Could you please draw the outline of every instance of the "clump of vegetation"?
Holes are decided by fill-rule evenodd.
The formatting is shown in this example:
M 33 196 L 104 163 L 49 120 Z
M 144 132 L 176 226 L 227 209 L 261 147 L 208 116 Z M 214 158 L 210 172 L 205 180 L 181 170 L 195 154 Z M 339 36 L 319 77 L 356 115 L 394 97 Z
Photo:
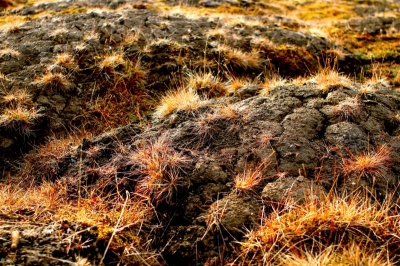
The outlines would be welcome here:
M 259 54 L 257 51 L 253 51 L 248 53 L 242 51 L 231 47 L 226 45 L 219 45 L 216 49 L 217 52 L 221 55 L 222 61 L 228 68 L 232 68 L 248 69 L 252 69 L 259 68 L 260 64 L 261 63 Z
M 391 148 L 387 145 L 382 145 L 375 150 L 366 152 L 366 153 L 358 155 L 351 154 L 351 158 L 347 159 L 343 159 L 343 172 L 347 175 L 355 175 L 359 178 L 373 178 L 375 181 L 375 178 L 384 178 L 386 172 L 390 163 L 391 159 L 390 152 L 391 154 Z
M 59 175 L 60 165 L 63 159 L 67 154 L 71 152 L 72 147 L 76 146 L 85 138 L 89 138 L 93 136 L 87 132 L 80 132 L 78 133 L 71 133 L 66 136 L 56 136 L 48 137 L 46 143 L 40 145 L 36 147 L 36 149 L 32 151 L 24 157 L 24 166 L 20 171 L 22 176 L 35 176 L 37 180 L 52 180 Z
M 164 201 L 171 202 L 172 198 L 179 188 L 184 184 L 181 175 L 182 170 L 187 167 L 190 162 L 189 158 L 181 153 L 176 151 L 172 148 L 170 139 L 168 135 L 163 135 L 155 140 L 136 144 L 136 150 L 130 154 L 130 162 L 133 166 L 132 175 L 137 175 L 139 179 L 136 186 L 136 192 L 150 199 L 157 204 Z
M 110 81 L 117 85 L 121 84 L 125 86 L 129 83 L 135 84 L 137 86 L 143 86 L 146 82 L 147 75 L 147 71 L 141 67 L 140 59 L 137 59 L 135 63 L 128 59 L 122 51 L 116 51 L 109 54 L 107 54 L 102 57 L 100 57 L 97 66 L 102 72 L 105 76 L 106 80 Z
M 340 102 L 339 104 L 335 105 L 333 111 L 341 120 L 350 121 L 355 121 L 355 119 L 359 116 L 360 112 L 360 101 L 357 96 L 353 98 L 350 98 Z
M 63 52 L 64 53 L 57 54 L 53 64 L 48 67 L 48 70 L 51 71 L 61 71 L 63 70 L 59 68 L 62 68 L 68 70 L 74 71 L 78 69 L 78 65 L 75 60 L 73 56 L 69 53 Z
M 310 265 L 306 263 L 314 263 L 326 265 L 336 264 L 353 265 L 348 263 L 357 259 L 381 262 L 385 265 L 392 265 L 396 259 L 395 254 L 395 246 L 400 233 L 396 225 L 399 221 L 399 217 L 395 214 L 390 206 L 390 197 L 383 203 L 379 203 L 365 195 L 353 194 L 346 197 L 331 194 L 327 196 L 323 195 L 311 195 L 307 202 L 298 206 L 289 203 L 281 210 L 276 210 L 261 220 L 260 226 L 246 234 L 246 240 L 241 243 L 241 262 L 245 265 L 260 262 L 264 265 L 271 263 L 297 265 Z M 353 254 L 349 258 L 349 252 L 361 252 L 357 255 Z M 392 254 L 386 257 L 382 254 Z
M 207 100 L 201 98 L 194 90 L 190 89 L 183 88 L 183 89 L 168 92 L 164 97 L 162 97 L 159 105 L 156 109 L 154 113 L 154 118 L 163 118 L 172 113 L 176 111 L 194 111 L 199 108 L 207 104 Z
M 63 91 L 64 92 L 69 91 L 75 87 L 73 83 L 69 80 L 67 76 L 61 73 L 56 73 L 48 72 L 36 80 L 36 81 L 32 83 L 35 84 L 42 88 L 48 89 L 53 92 Z
M 324 91 L 328 91 L 331 89 L 338 87 L 350 87 L 352 84 L 351 80 L 347 77 L 341 74 L 337 71 L 332 68 L 328 67 L 324 68 L 321 68 L 317 74 L 311 79 L 312 83 L 314 81 L 318 88 Z
M 187 77 L 187 85 L 188 89 L 197 91 L 199 94 L 204 95 L 208 97 L 212 97 L 223 96 L 226 94 L 226 87 L 224 83 L 217 77 L 215 76 L 211 73 L 210 72 L 206 73 L 200 72 L 202 73 L 192 74 L 188 74 Z
M 243 78 L 235 76 L 230 76 L 228 81 L 227 84 L 227 91 L 230 93 L 234 93 L 245 86 L 258 86 L 256 81 L 252 81 L 251 79 L 247 78 Z
M 3 96 L 1 98 L 0 102 L 3 103 L 8 106 L 12 106 L 28 104 L 33 103 L 31 102 L 32 98 L 32 95 L 25 90 L 21 90 L 20 89 L 7 93 Z
M 268 157 L 267 160 L 265 160 L 256 167 L 245 167 L 243 173 L 241 173 L 235 176 L 234 181 L 234 187 L 236 191 L 241 192 L 251 191 L 252 190 L 264 180 L 266 176 L 264 172 L 265 170 L 271 162 L 270 161 Z
M 286 85 L 287 84 L 287 80 L 278 75 L 273 75 L 271 78 L 267 77 L 264 82 L 264 83 L 261 84 L 261 87 L 260 94 L 264 96 L 268 96 L 269 92 L 273 89 L 277 87 Z
M 33 107 L 29 109 L 21 105 L 17 105 L 17 106 L 4 109 L 0 115 L 0 126 L 10 130 L 18 132 L 22 135 L 30 135 L 32 132 L 32 128 L 35 124 L 37 120 L 41 117 L 40 110 L 38 110 Z

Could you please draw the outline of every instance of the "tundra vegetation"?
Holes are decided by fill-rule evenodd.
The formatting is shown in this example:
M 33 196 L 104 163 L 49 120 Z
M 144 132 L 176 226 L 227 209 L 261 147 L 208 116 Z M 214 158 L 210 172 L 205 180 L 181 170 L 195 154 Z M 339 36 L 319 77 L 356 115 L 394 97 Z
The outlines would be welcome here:
M 399 194 L 400 177 L 400 3 L 391 0 L 243 1 L 174 1 L 170 0 L 128 1 L 103 0 L 49 1 L 0 0 L 0 261 L 8 265 L 349 265 L 398 265 L 400 237 Z

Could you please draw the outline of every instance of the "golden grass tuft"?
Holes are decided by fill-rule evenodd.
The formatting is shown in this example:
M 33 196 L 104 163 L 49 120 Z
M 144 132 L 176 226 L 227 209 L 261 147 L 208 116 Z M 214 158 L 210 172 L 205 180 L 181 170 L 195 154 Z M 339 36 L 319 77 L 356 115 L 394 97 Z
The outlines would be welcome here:
M 352 153 L 350 159 L 343 159 L 342 166 L 344 174 L 348 175 L 353 174 L 361 178 L 363 177 L 366 178 L 372 177 L 373 178 L 383 178 L 387 170 L 391 160 L 391 148 L 385 144 L 372 151 L 369 151 L 360 155 L 353 155 Z
M 0 72 L 0 78 L 1 80 L 5 80 L 8 81 L 9 80 L 6 75 Z
M 325 197 L 321 195 L 311 195 L 306 202 L 298 206 L 290 204 L 282 210 L 276 210 L 263 219 L 260 226 L 246 235 L 246 240 L 241 243 L 242 252 L 241 257 L 244 266 L 257 262 L 263 265 L 278 263 L 280 259 L 289 263 L 283 265 L 332 265 L 330 264 L 306 264 L 321 261 L 327 261 L 332 263 L 331 259 L 337 256 L 331 256 L 330 246 L 352 247 L 352 243 L 356 238 L 359 245 L 369 250 L 385 249 L 388 253 L 388 243 L 395 243 L 400 235 L 400 230 L 398 226 L 400 220 L 399 216 L 393 214 L 389 202 L 379 203 L 370 199 L 365 195 L 351 195 L 346 197 L 335 195 Z M 341 263 L 347 255 L 342 250 Z M 348 260 L 364 257 L 360 254 Z M 363 264 L 342 264 L 346 265 L 365 265 Z M 378 258 L 385 259 L 379 254 Z M 353 247 L 354 252 L 358 247 Z M 325 254 L 321 251 L 326 250 Z
M 276 48 L 276 44 L 273 41 L 266 37 L 254 37 L 250 42 L 251 47 L 258 50 L 273 50 Z
M 146 244 L 138 236 L 142 223 L 150 221 L 153 217 L 154 211 L 147 201 L 142 198 L 130 198 L 128 201 L 119 196 L 103 195 L 94 190 L 87 191 L 88 196 L 78 200 L 70 199 L 70 186 L 69 182 L 76 182 L 75 179 L 67 180 L 63 179 L 55 182 L 42 181 L 40 186 L 33 185 L 29 186 L 17 183 L 3 184 L 0 187 L 0 203 L 2 207 L 0 213 L 6 215 L 22 212 L 23 214 L 27 208 L 30 212 L 29 216 L 19 215 L 18 219 L 22 222 L 29 221 L 35 221 L 35 223 L 53 223 L 59 221 L 68 221 L 68 223 L 77 223 L 90 229 L 96 227 L 98 232 L 96 240 L 107 241 L 111 241 L 110 247 L 116 250 L 124 250 L 124 254 L 120 254 L 122 259 L 130 260 L 137 259 L 136 256 L 141 256 L 142 260 L 156 261 L 156 254 L 145 250 Z M 79 231 L 66 237 L 80 237 Z M 111 236 L 113 233 L 115 237 L 112 240 Z M 123 236 L 122 241 L 118 236 Z M 132 254 L 126 257 L 127 253 Z M 133 254 L 135 250 L 137 253 Z
M 261 61 L 260 62 L 260 57 L 258 52 L 254 50 L 251 52 L 247 53 L 231 47 L 226 45 L 219 45 L 216 49 L 216 50 L 222 57 L 223 62 L 226 66 L 230 67 L 246 69 L 254 69 L 259 68 Z
M 247 167 L 246 166 L 243 172 L 235 176 L 234 181 L 234 187 L 236 191 L 249 191 L 253 190 L 256 186 L 260 184 L 261 182 L 265 177 L 263 171 L 265 167 L 265 163 L 261 163 L 258 167 L 253 168 Z
M 215 114 L 216 117 L 228 120 L 240 119 L 244 119 L 241 116 L 240 112 L 239 112 L 237 107 L 229 103 L 218 106 L 216 111 Z
M 104 56 L 98 64 L 98 67 L 103 71 L 107 72 L 111 72 L 115 71 L 117 67 L 122 66 L 126 66 L 127 64 L 127 62 L 123 53 L 124 52 L 114 52 L 112 53 Z
M 129 33 L 124 37 L 122 44 L 126 46 L 128 46 L 136 44 L 139 40 L 142 33 L 140 29 L 139 29 Z
M 396 86 L 400 86 L 400 69 L 396 69 L 398 70 L 396 71 L 393 79 L 393 84 Z
M 98 65 L 99 68 L 103 71 L 109 72 L 114 71 L 117 67 L 126 65 L 126 62 L 124 54 L 121 52 L 112 52 L 114 53 L 104 56 Z
M 1 97 L 0 103 L 1 102 L 7 105 L 14 106 L 19 105 L 23 105 L 27 103 L 30 103 L 32 99 L 32 95 L 25 90 L 17 90 L 10 92 Z
M 217 27 L 213 29 L 209 29 L 206 33 L 207 38 L 213 37 L 216 38 L 222 38 L 224 39 L 226 35 L 226 33 L 228 29 L 220 27 Z
M 52 91 L 56 91 L 59 90 L 64 91 L 68 91 L 74 88 L 74 84 L 69 80 L 68 80 L 67 76 L 61 73 L 54 73 L 48 72 L 38 79 L 33 83 L 38 85 L 43 88 L 48 88 Z
M 99 33 L 92 31 L 90 32 L 85 32 L 83 39 L 83 41 L 87 42 L 92 41 L 97 41 L 101 38 L 100 37 Z
M 271 157 L 275 155 L 275 151 L 272 151 L 270 155 L 266 158 L 257 166 L 256 167 L 252 166 L 245 165 L 243 172 L 235 176 L 234 181 L 234 189 L 237 191 L 250 191 L 252 190 L 263 181 L 266 177 L 264 173 L 266 169 L 271 163 Z
M 388 258 L 385 248 L 374 251 L 369 250 L 356 241 L 352 241 L 348 244 L 340 246 L 332 245 L 318 252 L 302 252 L 298 254 L 294 253 L 290 253 L 279 256 L 280 265 L 307 266 L 312 266 L 316 265 L 320 266 L 327 265 L 361 265 L 376 266 L 374 265 L 390 266 L 395 265 L 393 258 Z
M 318 88 L 324 91 L 328 91 L 333 88 L 338 87 L 351 87 L 352 83 L 350 79 L 347 77 L 342 75 L 337 71 L 332 68 L 327 67 L 325 68 L 321 68 L 317 74 L 310 80 L 315 83 L 316 83 L 317 87 Z
M 118 52 L 113 52 L 100 58 L 100 60 L 96 66 L 105 74 L 107 79 L 111 78 L 114 83 L 117 84 L 123 83 L 127 88 L 129 86 L 128 82 L 138 86 L 144 86 L 147 79 L 148 71 L 143 68 L 140 61 L 139 57 L 136 62 L 130 61 L 125 55 L 123 51 L 116 51 Z
M 153 117 L 156 118 L 163 118 L 172 113 L 176 111 L 194 111 L 201 107 L 207 105 L 208 101 L 201 98 L 194 90 L 190 89 L 183 88 L 178 90 L 168 92 L 163 98 L 162 96 L 159 106 L 155 110 Z
M 373 86 L 380 85 L 387 88 L 390 87 L 389 81 L 387 75 L 384 75 L 382 67 L 382 65 L 378 63 L 373 63 L 371 67 L 372 76 L 364 82 L 364 85 L 369 86 Z
M 31 132 L 31 125 L 32 127 L 40 116 L 41 118 L 41 114 L 39 114 L 39 110 L 37 110 L 33 107 L 29 109 L 21 105 L 17 105 L 17 106 L 4 109 L 0 116 L 0 127 L 3 127 L 17 131 L 23 135 L 29 135 Z
M 208 97 L 213 97 L 224 96 L 226 93 L 226 87 L 219 78 L 215 76 L 211 73 L 204 73 L 203 72 L 194 74 L 188 73 L 187 76 L 187 87 L 189 90 L 193 90 L 198 92 L 198 93 L 202 95 L 206 95 Z
M 24 166 L 21 170 L 22 175 L 27 176 L 35 176 L 40 179 L 45 179 L 43 180 L 51 179 L 58 174 L 59 168 L 59 164 L 63 158 L 70 153 L 73 147 L 78 145 L 84 139 L 93 137 L 92 134 L 82 131 L 84 132 L 72 133 L 65 136 L 55 136 L 48 137 L 46 143 L 40 145 L 36 147 L 33 151 L 29 153 L 24 156 Z
M 17 33 L 19 32 L 21 27 L 23 23 L 20 18 L 14 21 L 11 21 L 2 25 L 1 24 L 0 30 L 7 32 L 8 34 Z
M 69 70 L 74 70 L 78 68 L 78 64 L 75 61 L 74 57 L 69 53 L 63 52 L 64 53 L 57 54 L 56 58 L 54 60 L 54 64 L 50 65 L 48 68 L 49 72 L 50 71 L 56 70 L 58 67 L 62 67 Z
M 250 80 L 252 79 L 247 78 L 243 78 L 234 76 L 230 76 L 228 81 L 227 84 L 227 91 L 230 93 L 234 93 L 245 86 L 248 86 L 257 85 L 257 82 Z
M 280 86 L 283 86 L 287 84 L 287 80 L 278 75 L 275 75 L 270 78 L 266 78 L 264 82 L 259 86 L 261 86 L 260 95 L 264 96 L 268 96 L 271 90 Z
M 305 84 L 309 81 L 309 78 L 301 76 L 295 78 L 291 80 L 290 79 L 290 84 L 296 85 L 297 86 L 301 86 Z

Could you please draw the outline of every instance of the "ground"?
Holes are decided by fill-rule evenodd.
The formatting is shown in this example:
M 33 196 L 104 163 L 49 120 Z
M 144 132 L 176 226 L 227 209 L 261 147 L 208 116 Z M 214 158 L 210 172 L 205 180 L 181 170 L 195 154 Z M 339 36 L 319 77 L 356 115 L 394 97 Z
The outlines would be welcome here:
M 400 166 L 400 93 L 400 4 L 392 1 L 212 1 L 208 0 L 183 3 L 174 1 L 80 1 L 0 1 L 0 168 L 2 175 L 0 191 L 0 260 L 6 265 L 347 265 L 397 265 L 399 261 L 400 220 L 397 209 Z

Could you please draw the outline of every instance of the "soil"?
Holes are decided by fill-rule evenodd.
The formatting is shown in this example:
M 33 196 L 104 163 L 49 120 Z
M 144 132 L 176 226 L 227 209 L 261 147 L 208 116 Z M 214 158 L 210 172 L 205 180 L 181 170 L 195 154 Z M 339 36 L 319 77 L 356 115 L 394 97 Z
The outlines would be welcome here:
M 149 247 L 162 255 L 155 260 L 161 265 L 221 265 L 231 259 L 246 230 L 255 227 L 264 213 L 288 199 L 301 203 L 309 189 L 327 192 L 336 184 L 338 190 L 352 191 L 360 182 L 383 199 L 387 189 L 397 190 L 400 171 L 399 119 L 400 95 L 393 80 L 387 83 L 378 81 L 366 87 L 358 81 L 347 85 L 334 85 L 322 91 L 311 78 L 298 85 L 289 82 L 271 89 L 267 95 L 261 95 L 261 82 L 243 86 L 233 93 L 208 99 L 207 104 L 197 109 L 176 111 L 161 119 L 152 116 L 161 96 L 185 82 L 185 76 L 206 69 L 228 84 L 232 77 L 264 81 L 278 74 L 288 79 L 313 75 L 325 64 L 327 68 L 338 65 L 343 76 L 362 72 L 372 77 L 371 61 L 356 53 L 352 44 L 339 44 L 299 30 L 301 22 L 278 14 L 274 16 L 260 14 L 246 17 L 248 23 L 230 23 L 216 16 L 192 16 L 188 13 L 165 13 L 156 1 L 61 1 L 6 9 L 0 13 L 0 18 L 12 15 L 28 18 L 17 30 L 0 30 L 0 92 L 3 96 L 21 89 L 31 95 L 22 105 L 26 109 L 38 111 L 39 117 L 29 124 L 0 125 L 0 171 L 5 178 L 27 176 L 36 185 L 42 182 L 61 182 L 67 185 L 71 201 L 90 196 L 89 190 L 102 188 L 103 193 L 109 195 L 125 190 L 133 197 L 140 192 L 143 172 L 141 163 L 132 159 L 132 155 L 144 148 L 149 150 L 158 143 L 164 147 L 161 154 L 179 154 L 185 158 L 184 163 L 176 169 L 177 184 L 165 191 L 147 193 L 157 216 L 143 226 L 142 234 L 150 235 Z M 12 213 L 3 212 L 0 224 L 0 263 L 7 265 L 66 265 L 83 258 L 98 265 L 108 242 L 100 238 L 96 227 L 67 220 L 56 220 L 45 223 L 34 223 L 28 209 Z M 354 11 L 361 17 L 338 23 L 368 39 L 386 34 L 391 30 L 400 31 L 400 16 L 386 17 L 374 17 L 386 7 L 377 5 L 366 6 L 354 5 Z M 390 161 L 385 166 L 384 178 L 376 180 L 367 175 L 360 177 L 358 172 L 344 173 L 342 166 L 345 161 L 386 146 L 390 147 Z M 78 129 L 87 134 L 58 154 L 40 159 L 35 152 L 55 139 L 70 135 Z M 222 42 L 246 54 L 258 49 L 258 65 L 237 64 L 216 50 Z M 127 65 L 119 64 L 111 71 L 98 66 L 104 57 L 122 51 L 126 60 L 140 66 L 132 76 L 125 77 Z M 232 8 L 257 7 L 261 3 L 250 1 L 211 1 L 205 0 L 187 4 L 199 8 Z M 234 183 L 235 177 L 258 168 L 265 178 L 249 191 L 237 189 Z M 40 79 L 47 73 L 62 73 L 68 81 L 44 83 Z M 74 66 L 55 64 L 56 56 L 62 53 L 72 54 Z M 104 265 L 118 265 L 122 251 L 116 250 L 106 257 Z M 255 47 L 253 41 L 259 37 L 265 37 L 276 45 Z M 387 65 L 400 64 L 398 54 L 384 58 Z M 331 51 L 339 48 L 347 54 L 335 61 Z M 13 231 L 20 232 L 17 247 L 11 248 Z M 10 102 L 1 101 L 0 114 L 10 107 Z M 229 116 L 220 111 L 227 105 L 234 114 Z M 162 4 L 171 7 L 180 5 L 172 0 Z M 88 191 L 81 193 L 77 176 Z M 115 170 L 111 175 L 104 171 L 111 165 Z M 141 263 L 122 260 L 125 265 Z M 0 1 L 0 7 L 6 7 L 8 1 Z M 211 30 L 223 28 L 223 34 Z M 15 52 L 2 52 L 9 47 Z M 27 170 L 27 161 L 34 165 Z M 132 42 L 126 40 L 136 35 Z

